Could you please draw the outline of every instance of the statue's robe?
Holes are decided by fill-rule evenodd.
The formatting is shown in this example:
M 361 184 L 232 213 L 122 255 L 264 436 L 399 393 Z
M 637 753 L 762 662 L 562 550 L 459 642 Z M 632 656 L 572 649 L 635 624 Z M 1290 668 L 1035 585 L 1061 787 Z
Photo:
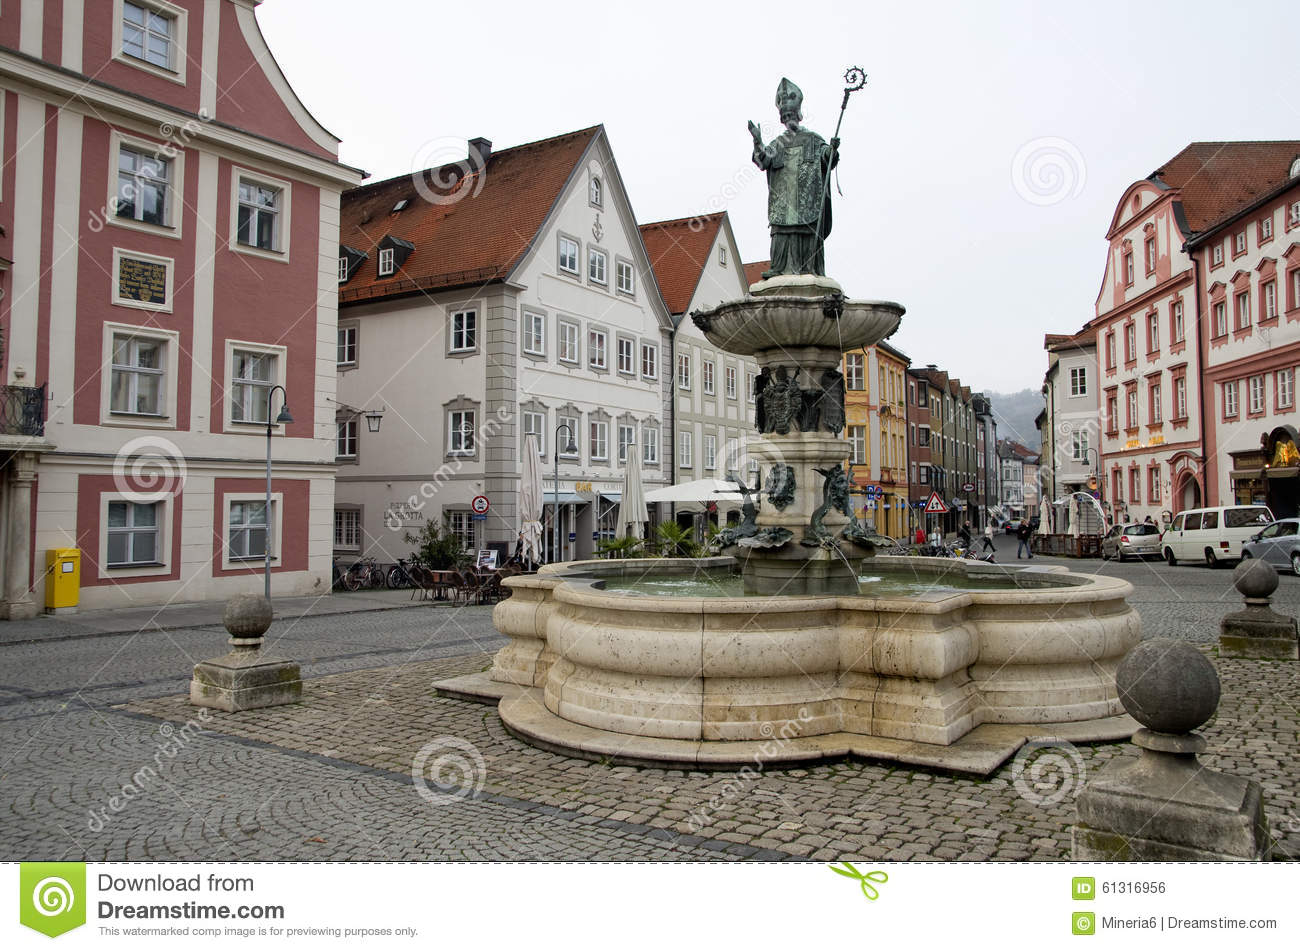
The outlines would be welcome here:
M 754 162 L 767 173 L 769 196 L 768 214 L 771 233 L 771 269 L 763 274 L 764 278 L 778 274 L 809 274 L 824 275 L 824 241 L 831 231 L 832 217 L 827 175 L 838 162 L 838 156 L 819 135 L 801 127 L 794 131 L 786 131 L 762 148 L 755 150 Z

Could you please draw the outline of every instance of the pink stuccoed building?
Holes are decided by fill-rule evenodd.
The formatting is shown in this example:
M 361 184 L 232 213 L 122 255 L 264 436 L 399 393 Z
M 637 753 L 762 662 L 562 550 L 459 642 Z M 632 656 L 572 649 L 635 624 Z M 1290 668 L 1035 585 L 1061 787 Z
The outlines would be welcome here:
M 0 613 L 11 618 L 32 616 L 44 606 L 46 551 L 63 547 L 80 550 L 82 608 L 209 599 L 260 589 L 264 552 L 270 546 L 275 594 L 329 591 L 334 467 L 338 216 L 340 191 L 359 183 L 363 174 L 338 163 L 338 141 L 314 119 L 287 84 L 258 28 L 254 0 L 6 0 L 0 6 L 0 325 Z M 294 422 L 274 426 L 275 479 L 269 512 L 263 500 L 268 396 L 283 385 Z M 270 418 L 277 417 L 283 398 L 275 392 Z

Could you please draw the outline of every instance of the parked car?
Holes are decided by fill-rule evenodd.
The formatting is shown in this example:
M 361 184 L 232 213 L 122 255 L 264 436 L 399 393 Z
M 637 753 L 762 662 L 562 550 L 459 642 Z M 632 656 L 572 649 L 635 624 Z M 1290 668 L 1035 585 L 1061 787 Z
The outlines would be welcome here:
M 1006 535 L 1014 535 L 1019 529 L 1023 520 L 1019 518 L 1013 518 L 1004 523 L 1003 528 Z
M 1161 539 L 1161 550 L 1164 558 L 1172 566 L 1180 560 L 1203 560 L 1206 565 L 1214 567 L 1224 562 L 1239 560 L 1242 556 L 1242 546 L 1274 520 L 1269 507 L 1262 505 L 1245 505 L 1190 510 L 1176 515 Z
M 1107 559 L 1116 558 L 1120 561 L 1124 561 L 1131 557 L 1141 558 L 1161 554 L 1161 532 L 1153 523 L 1131 523 L 1114 526 L 1101 540 L 1101 556 Z
M 1289 567 L 1293 574 L 1300 576 L 1300 519 L 1290 518 L 1277 520 L 1252 536 L 1250 541 L 1242 546 L 1242 558 L 1259 558 L 1279 568 Z

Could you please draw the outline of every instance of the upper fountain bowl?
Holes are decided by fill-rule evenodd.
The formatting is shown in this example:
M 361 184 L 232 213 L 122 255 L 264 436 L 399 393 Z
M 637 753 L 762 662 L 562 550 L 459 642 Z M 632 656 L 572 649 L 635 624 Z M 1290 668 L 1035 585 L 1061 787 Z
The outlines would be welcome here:
M 694 312 L 690 315 L 712 345 L 733 354 L 751 356 L 766 351 L 810 347 L 830 347 L 841 351 L 871 346 L 890 336 L 897 328 L 905 309 L 895 302 L 850 300 L 844 297 L 837 283 L 824 277 L 801 275 L 774 277 L 751 286 L 749 295 L 739 300 L 729 301 L 707 310 Z

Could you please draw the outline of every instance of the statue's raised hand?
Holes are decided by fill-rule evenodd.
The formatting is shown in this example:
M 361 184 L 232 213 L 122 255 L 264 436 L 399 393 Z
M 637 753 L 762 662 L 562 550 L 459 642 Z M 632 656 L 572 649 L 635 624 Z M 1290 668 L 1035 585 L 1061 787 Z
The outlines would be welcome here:
M 762 147 L 761 131 L 759 126 L 751 120 L 748 123 L 748 128 L 754 140 L 756 147 Z

